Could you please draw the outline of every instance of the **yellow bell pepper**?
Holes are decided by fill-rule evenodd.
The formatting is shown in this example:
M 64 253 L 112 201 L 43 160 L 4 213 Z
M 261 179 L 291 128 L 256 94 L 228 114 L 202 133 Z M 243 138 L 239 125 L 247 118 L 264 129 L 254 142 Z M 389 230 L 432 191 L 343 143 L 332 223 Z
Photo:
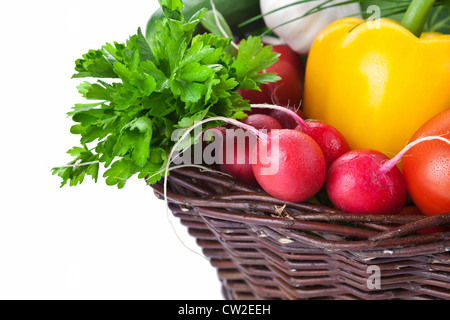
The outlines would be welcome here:
M 352 149 L 368 148 L 380 151 L 392 157 L 401 150 L 416 131 L 431 117 L 450 107 L 450 35 L 423 34 L 420 39 L 398 23 L 388 19 L 382 19 L 370 22 L 355 18 L 345 18 L 329 25 L 317 37 L 308 56 L 306 71 L 303 110 L 308 118 L 324 121 L 338 129 L 347 139 Z

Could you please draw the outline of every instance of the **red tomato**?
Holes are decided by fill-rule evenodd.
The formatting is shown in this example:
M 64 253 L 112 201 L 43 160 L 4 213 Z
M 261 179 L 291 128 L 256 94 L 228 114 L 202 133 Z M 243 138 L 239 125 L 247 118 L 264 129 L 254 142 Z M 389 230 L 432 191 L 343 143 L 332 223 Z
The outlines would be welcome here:
M 302 99 L 303 85 L 304 71 L 303 63 L 297 53 L 295 53 L 288 45 L 277 45 L 273 47 L 273 51 L 280 53 L 279 61 L 265 70 L 265 72 L 272 73 L 276 73 L 282 78 L 279 81 L 261 86 L 261 92 L 253 90 L 238 90 L 238 93 L 241 94 L 244 99 L 249 100 L 251 104 L 258 104 L 263 103 L 276 104 L 284 106 L 293 106 L 297 108 L 299 107 Z M 258 109 L 258 113 L 267 113 L 262 109 Z
M 412 148 L 402 159 L 402 167 L 408 190 L 414 202 L 419 209 L 427 215 L 434 215 L 442 213 L 450 212 L 450 145 L 442 141 L 437 140 L 435 141 L 427 141 L 420 143 Z M 415 134 L 410 141 L 413 141 L 421 137 L 439 135 L 450 140 L 450 109 L 440 113 L 427 121 Z

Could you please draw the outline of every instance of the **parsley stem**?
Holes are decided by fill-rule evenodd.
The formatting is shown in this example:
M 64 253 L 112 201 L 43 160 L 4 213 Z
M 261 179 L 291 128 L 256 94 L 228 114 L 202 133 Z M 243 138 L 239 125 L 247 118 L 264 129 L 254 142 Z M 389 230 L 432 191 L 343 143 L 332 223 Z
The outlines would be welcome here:
M 98 164 L 101 162 L 99 161 L 92 161 L 90 162 L 86 162 L 73 164 L 69 164 L 61 166 L 53 167 L 54 168 L 72 168 L 82 166 L 86 166 L 94 164 Z

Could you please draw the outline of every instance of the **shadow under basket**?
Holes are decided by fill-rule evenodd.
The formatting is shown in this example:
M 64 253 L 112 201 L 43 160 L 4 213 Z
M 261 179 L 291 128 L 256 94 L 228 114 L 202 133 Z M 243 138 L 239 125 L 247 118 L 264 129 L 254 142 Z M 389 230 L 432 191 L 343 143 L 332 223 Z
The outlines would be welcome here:
M 172 171 L 168 179 L 168 200 L 171 211 L 188 229 L 189 234 L 195 238 L 203 253 L 217 271 L 225 299 L 302 299 L 381 300 L 390 299 L 421 300 L 450 299 L 450 232 L 440 232 L 432 234 L 420 234 L 420 230 L 450 224 L 450 212 L 430 217 L 398 215 L 369 215 L 345 213 L 322 205 L 306 203 L 288 203 L 273 197 L 261 190 L 241 184 L 229 177 L 215 173 L 186 168 Z M 159 198 L 163 199 L 164 185 L 160 182 L 151 186 Z

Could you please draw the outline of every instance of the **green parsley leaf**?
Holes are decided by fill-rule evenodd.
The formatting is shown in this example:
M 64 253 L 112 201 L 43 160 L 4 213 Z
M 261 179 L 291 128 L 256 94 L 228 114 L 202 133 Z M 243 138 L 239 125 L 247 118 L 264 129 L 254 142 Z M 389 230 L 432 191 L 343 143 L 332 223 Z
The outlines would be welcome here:
M 99 166 L 98 160 L 98 156 L 96 155 L 84 145 L 83 147 L 75 147 L 71 149 L 66 152 L 70 155 L 75 158 L 75 159 L 66 166 L 53 169 L 53 174 L 56 174 L 62 178 L 61 187 L 65 185 L 68 181 L 71 186 L 75 186 L 78 184 L 83 182 L 85 175 L 90 175 L 97 183 Z
M 107 185 L 116 185 L 120 188 L 124 187 L 128 179 L 135 175 L 140 179 L 147 178 L 148 183 L 154 183 L 160 180 L 171 150 L 176 142 L 172 136 L 175 129 L 186 129 L 196 122 L 210 117 L 221 116 L 239 119 L 246 117 L 244 111 L 249 109 L 249 104 L 236 91 L 241 88 L 257 90 L 261 84 L 278 80 L 277 75 L 260 72 L 277 61 L 278 54 L 271 51 L 271 46 L 263 46 L 259 37 L 251 37 L 240 42 L 238 53 L 229 50 L 231 39 L 209 33 L 194 35 L 194 31 L 204 18 L 207 9 L 200 10 L 187 22 L 181 13 L 184 4 L 179 0 L 158 0 L 166 17 L 155 25 L 156 31 L 147 42 L 140 29 L 124 43 L 107 43 L 98 50 L 91 50 L 76 61 L 74 78 L 94 78 L 94 82 L 84 81 L 77 87 L 79 92 L 88 102 L 76 104 L 68 114 L 75 123 L 70 129 L 72 133 L 80 136 L 81 147 L 71 148 L 68 153 L 74 158 L 67 166 L 51 170 L 62 178 L 62 185 L 78 185 L 87 174 L 97 181 L 100 163 L 106 170 L 103 175 Z M 194 139 L 187 139 L 182 146 L 188 146 L 194 143 Z M 203 129 L 214 127 L 221 123 L 208 123 Z M 89 149 L 86 144 L 93 144 Z

